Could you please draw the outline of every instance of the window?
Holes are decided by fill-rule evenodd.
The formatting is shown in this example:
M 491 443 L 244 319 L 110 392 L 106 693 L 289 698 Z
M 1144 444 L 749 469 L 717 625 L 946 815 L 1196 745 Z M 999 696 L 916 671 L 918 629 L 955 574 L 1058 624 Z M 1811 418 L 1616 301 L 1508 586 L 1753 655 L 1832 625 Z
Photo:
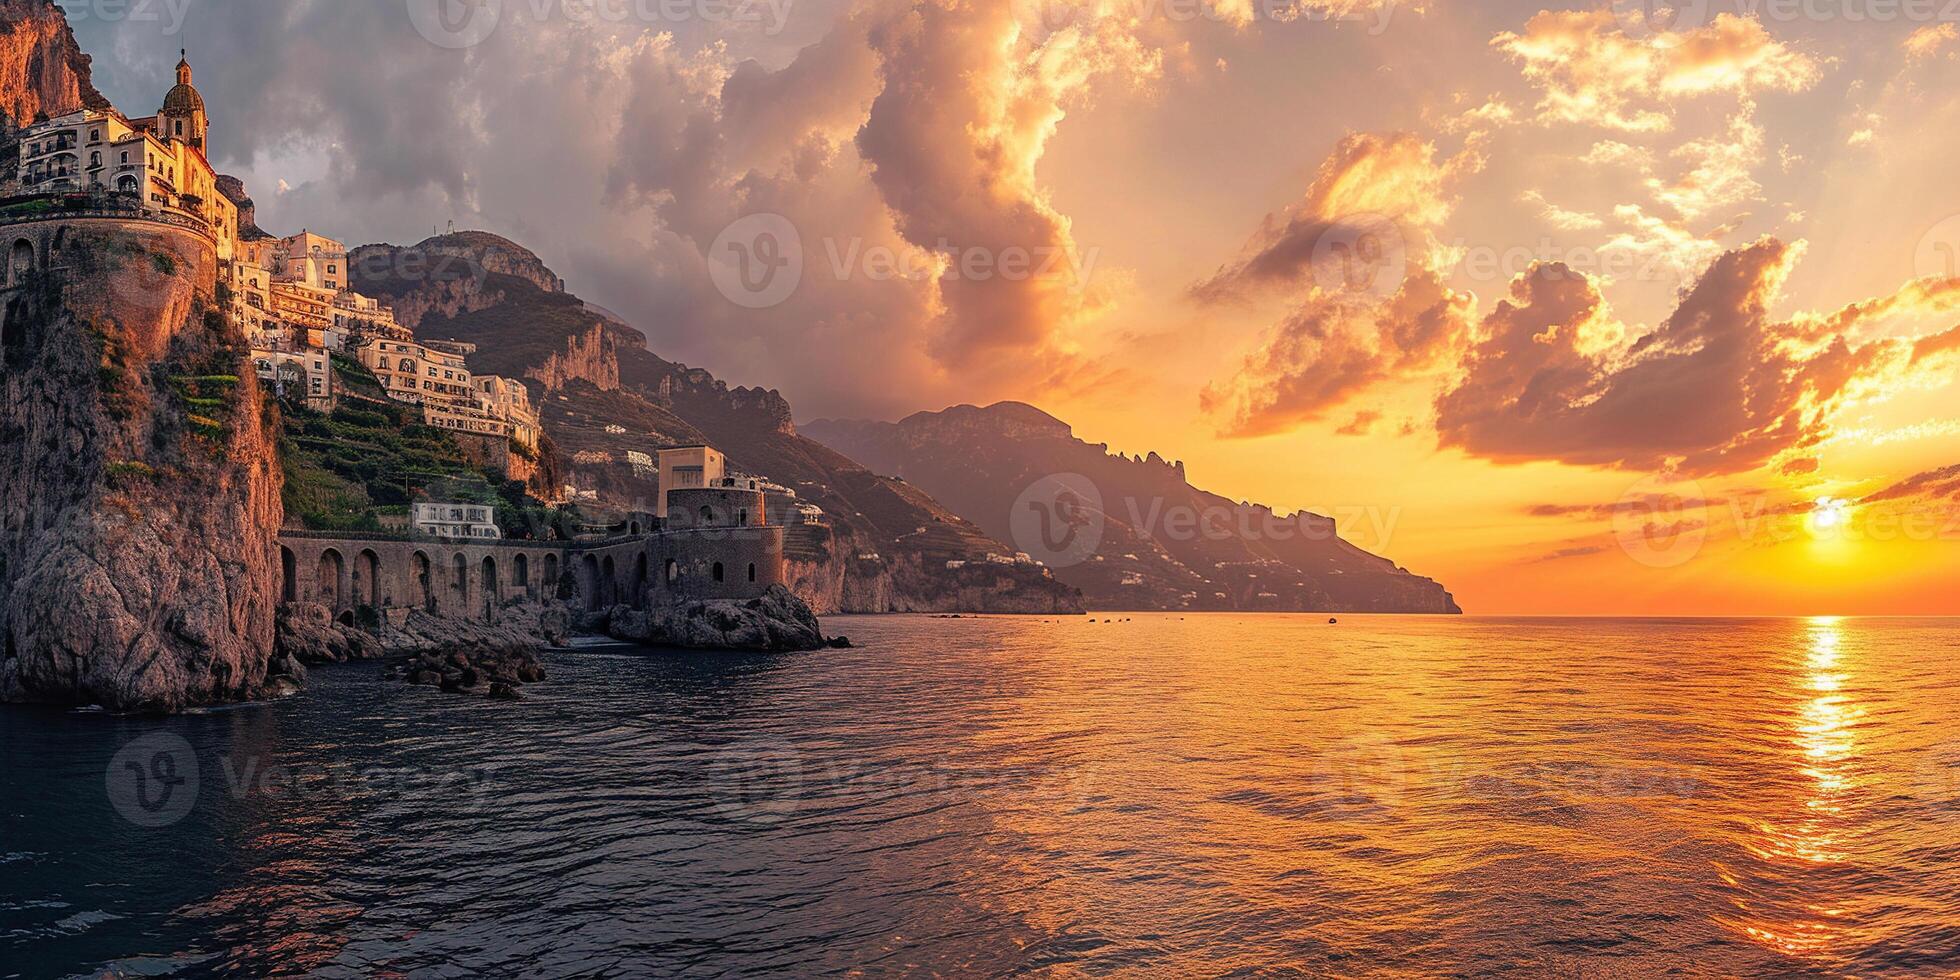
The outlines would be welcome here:
M 718 583 L 725 581 L 724 565 L 717 561 L 713 566 L 712 571 L 713 580 Z
M 753 584 L 757 579 L 757 566 L 753 563 L 749 563 L 747 571 L 748 581 Z

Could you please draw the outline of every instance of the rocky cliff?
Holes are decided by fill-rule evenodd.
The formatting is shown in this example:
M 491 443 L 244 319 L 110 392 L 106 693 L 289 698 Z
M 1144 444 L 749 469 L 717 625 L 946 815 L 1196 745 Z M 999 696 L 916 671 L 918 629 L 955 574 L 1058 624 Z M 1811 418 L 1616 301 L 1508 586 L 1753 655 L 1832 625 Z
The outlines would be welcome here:
M 1445 588 L 1340 539 L 1333 521 L 1310 513 L 1280 514 L 1263 505 L 1233 501 L 1189 485 L 1183 465 L 1157 456 L 1127 457 L 1077 439 L 1069 425 L 1025 404 L 1005 403 L 982 409 L 970 405 L 916 415 L 897 423 L 818 421 L 805 425 L 804 433 L 880 471 L 895 474 L 932 495 L 991 534 L 1010 540 L 1031 530 L 1016 524 L 1015 504 L 1028 505 L 1023 494 L 1045 478 L 1083 479 L 1101 505 L 1092 513 L 1095 547 L 1054 562 L 1056 578 L 1082 589 L 1093 608 L 1434 613 L 1461 612 Z M 1040 540 L 1022 541 L 1023 550 L 1042 551 Z
M 275 426 L 267 416 L 240 335 L 214 306 L 215 262 L 210 245 L 187 233 L 157 226 L 98 224 L 93 231 L 74 226 L 55 239 L 54 271 L 31 273 L 0 298 L 0 589 L 0 699 L 165 711 L 255 697 L 266 691 L 279 583 L 274 536 L 280 521 L 281 472 L 275 458 Z
M 109 103 L 92 85 L 90 57 L 81 51 L 61 10 L 53 0 L 0 0 L 0 116 L 14 128 L 24 127 L 44 115 L 51 117 L 85 107 L 104 107 Z
M 873 474 L 846 456 L 797 434 L 789 402 L 774 390 L 730 386 L 704 370 L 664 360 L 648 350 L 646 335 L 563 290 L 561 282 L 535 255 L 498 236 L 472 232 L 432 239 L 413 247 L 367 246 L 352 263 L 357 291 L 387 299 L 422 338 L 458 340 L 479 345 L 469 363 L 474 371 L 528 379 L 540 400 L 544 425 L 579 488 L 598 491 L 606 503 L 621 508 L 650 509 L 657 489 L 651 474 L 634 468 L 628 455 L 666 445 L 710 443 L 726 451 L 733 465 L 784 484 L 827 511 L 830 527 L 796 530 L 790 541 L 792 588 L 819 613 L 913 611 L 1076 612 L 1081 606 L 1076 591 L 1025 565 L 954 576 L 945 564 L 1013 550 L 911 486 Z

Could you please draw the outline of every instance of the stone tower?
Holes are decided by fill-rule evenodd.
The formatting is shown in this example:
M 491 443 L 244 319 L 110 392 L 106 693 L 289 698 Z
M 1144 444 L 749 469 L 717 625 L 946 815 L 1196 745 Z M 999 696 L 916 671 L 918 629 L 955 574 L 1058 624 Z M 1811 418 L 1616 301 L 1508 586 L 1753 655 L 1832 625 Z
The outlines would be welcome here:
M 208 122 L 204 101 L 192 82 L 192 70 L 185 55 L 176 67 L 177 83 L 167 94 L 157 118 L 159 134 L 164 139 L 182 139 L 201 153 L 205 151 Z

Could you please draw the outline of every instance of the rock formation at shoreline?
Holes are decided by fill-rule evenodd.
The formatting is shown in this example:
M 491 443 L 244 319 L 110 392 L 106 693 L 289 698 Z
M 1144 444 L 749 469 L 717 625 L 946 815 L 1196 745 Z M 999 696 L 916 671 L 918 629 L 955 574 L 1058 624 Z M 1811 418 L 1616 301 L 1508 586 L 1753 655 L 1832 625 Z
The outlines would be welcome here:
M 408 613 L 403 621 L 371 631 L 336 623 L 327 607 L 313 603 L 297 603 L 281 608 L 275 664 L 290 658 L 304 667 L 372 660 L 392 660 L 388 675 L 409 683 L 433 686 L 452 692 L 511 696 L 524 684 L 544 679 L 544 671 L 537 654 L 542 647 L 563 645 L 570 635 L 570 617 L 560 602 L 523 601 L 500 607 L 495 623 L 432 615 L 417 609 Z
M 274 557 L 282 478 L 275 454 L 274 433 L 240 335 L 214 305 L 216 264 L 210 245 L 187 232 L 156 225 L 100 223 L 96 228 L 71 227 L 62 243 L 60 273 L 30 273 L 22 286 L 7 292 L 0 318 L 0 640 L 0 700 L 101 705 L 123 711 L 167 711 L 257 697 L 268 690 L 279 574 Z
M 699 600 L 656 606 L 643 612 L 620 606 L 607 615 L 607 631 L 613 638 L 650 645 L 687 649 L 769 653 L 810 651 L 829 647 L 817 619 L 806 604 L 781 585 L 771 587 L 763 597 L 746 600 Z

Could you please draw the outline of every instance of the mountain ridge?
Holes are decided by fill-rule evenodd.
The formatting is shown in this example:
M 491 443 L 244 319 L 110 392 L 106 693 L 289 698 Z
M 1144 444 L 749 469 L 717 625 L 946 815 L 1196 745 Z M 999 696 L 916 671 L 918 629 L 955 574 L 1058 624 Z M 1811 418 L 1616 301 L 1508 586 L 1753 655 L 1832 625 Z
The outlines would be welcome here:
M 1102 538 L 1093 555 L 1055 569 L 1056 578 L 1082 589 L 1092 608 L 1344 612 L 1461 613 L 1452 595 L 1439 584 L 1340 539 L 1334 520 L 1305 511 L 1283 515 L 1264 505 L 1233 500 L 1189 484 L 1184 464 L 1153 452 L 1130 457 L 1076 437 L 1070 425 L 1025 402 L 1003 402 L 984 408 L 968 405 L 910 415 L 897 422 L 815 420 L 802 426 L 803 433 L 877 470 L 914 483 L 992 535 L 1015 537 L 1016 506 L 1026 506 L 1028 492 L 1046 479 L 1086 480 L 1101 503 L 1095 517 Z M 1040 550 L 1040 541 L 1022 541 L 1030 551 Z
M 584 304 L 534 253 L 498 235 L 465 232 L 431 238 L 414 246 L 370 245 L 355 249 L 349 260 L 356 291 L 387 300 L 420 337 L 476 344 L 468 362 L 473 372 L 523 379 L 533 388 L 547 435 L 560 448 L 566 473 L 612 508 L 651 510 L 658 483 L 629 457 L 667 444 L 710 443 L 725 451 L 732 466 L 785 485 L 825 510 L 829 527 L 791 529 L 791 588 L 818 612 L 937 612 L 1080 613 L 1080 594 L 1035 566 L 989 566 L 984 557 L 1011 549 L 915 487 L 879 476 L 842 454 L 799 434 L 789 402 L 775 389 L 729 385 L 703 369 L 665 360 L 647 348 L 647 335 L 609 311 Z

